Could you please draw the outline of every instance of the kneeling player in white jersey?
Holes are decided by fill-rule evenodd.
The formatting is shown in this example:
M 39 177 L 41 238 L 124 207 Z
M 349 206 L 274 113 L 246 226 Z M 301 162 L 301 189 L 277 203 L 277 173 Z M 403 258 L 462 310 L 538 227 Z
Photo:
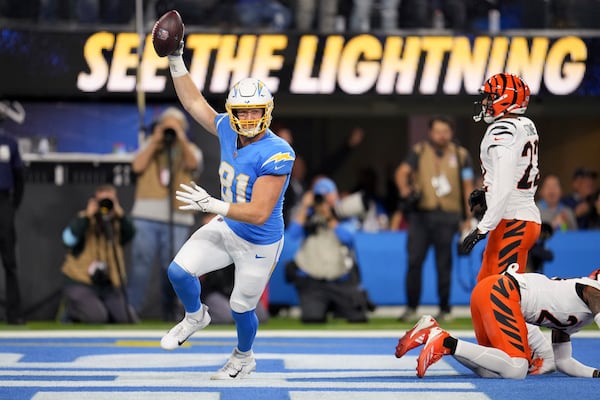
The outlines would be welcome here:
M 566 279 L 551 278 L 535 273 L 517 274 L 518 265 L 512 264 L 504 274 L 489 276 L 478 283 L 474 289 L 471 298 L 471 312 L 478 345 L 458 339 L 441 328 L 432 316 L 423 316 L 419 322 L 399 340 L 396 350 L 396 357 L 401 357 L 408 351 L 420 345 L 425 344 L 417 360 L 417 377 L 423 377 L 428 367 L 438 361 L 445 355 L 451 355 L 461 363 L 482 377 L 524 379 L 529 369 L 536 367 L 527 340 L 527 323 L 552 329 L 552 345 L 557 370 L 571 376 L 600 378 L 600 370 L 583 364 L 573 358 L 570 336 L 593 322 L 600 326 L 600 269 L 595 270 L 589 277 Z
M 219 169 L 222 201 L 212 197 L 205 190 L 195 184 L 183 185 L 176 198 L 184 204 L 178 208 L 217 214 L 211 221 L 196 231 L 180 249 L 168 269 L 169 278 L 186 311 L 185 318 L 161 339 L 161 346 L 168 351 L 177 348 L 193 334 L 211 323 L 207 307 L 200 303 L 200 285 L 198 276 L 235 264 L 235 281 L 230 303 L 237 330 L 238 342 L 226 364 L 210 379 L 238 379 L 246 376 L 256 369 L 252 347 L 258 327 L 255 309 L 282 251 L 284 226 L 282 209 L 284 193 L 288 185 L 295 155 L 289 144 L 268 129 L 273 108 L 273 97 L 265 85 L 257 79 L 243 79 L 231 87 L 226 103 L 227 113 L 218 114 L 201 94 L 188 73 L 182 58 L 183 41 L 180 48 L 168 57 L 170 70 L 178 97 L 185 108 L 207 131 L 220 139 L 221 161 Z

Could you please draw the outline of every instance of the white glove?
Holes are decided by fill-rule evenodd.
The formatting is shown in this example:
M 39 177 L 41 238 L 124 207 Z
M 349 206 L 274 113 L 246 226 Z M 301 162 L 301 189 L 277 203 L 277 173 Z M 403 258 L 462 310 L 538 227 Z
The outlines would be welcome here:
M 179 47 L 175 51 L 168 55 L 169 68 L 171 73 L 172 77 L 179 77 L 187 74 L 188 72 L 182 57 L 184 46 L 184 42 L 182 38 Z
M 187 210 L 198 211 L 226 216 L 229 210 L 230 204 L 214 198 L 207 193 L 207 191 L 193 182 L 191 182 L 192 187 L 185 184 L 180 184 L 180 187 L 185 191 L 176 191 L 176 199 L 186 204 L 178 207 L 181 210 Z

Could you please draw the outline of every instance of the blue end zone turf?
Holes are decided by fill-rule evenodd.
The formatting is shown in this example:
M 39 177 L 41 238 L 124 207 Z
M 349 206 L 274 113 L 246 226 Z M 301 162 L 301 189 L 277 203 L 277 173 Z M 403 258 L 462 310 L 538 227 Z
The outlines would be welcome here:
M 257 372 L 243 381 L 210 381 L 210 374 L 223 365 L 236 342 L 233 332 L 202 331 L 190 339 L 187 345 L 173 352 L 162 351 L 159 346 L 160 332 L 62 332 L 0 332 L 0 400 L 73 400 L 77 399 L 110 400 L 217 400 L 256 399 L 325 400 L 374 399 L 378 400 L 435 398 L 468 400 L 540 397 L 547 399 L 557 398 L 559 392 L 573 398 L 593 398 L 597 392 L 596 381 L 589 379 L 571 378 L 559 373 L 529 377 L 524 381 L 479 378 L 449 356 L 430 368 L 423 379 L 415 378 L 417 348 L 399 360 L 393 355 L 399 334 L 387 332 L 282 332 L 270 331 L 259 333 L 254 349 L 257 359 Z M 600 335 L 594 330 L 573 338 L 574 356 L 583 363 L 600 367 Z

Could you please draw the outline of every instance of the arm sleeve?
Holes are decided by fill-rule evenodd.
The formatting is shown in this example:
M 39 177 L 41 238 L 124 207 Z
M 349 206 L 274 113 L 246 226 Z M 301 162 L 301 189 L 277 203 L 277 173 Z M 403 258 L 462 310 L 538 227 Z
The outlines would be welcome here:
M 135 235 L 136 232 L 134 224 L 129 216 L 125 216 L 120 219 L 120 245 L 124 245 L 131 241 Z
M 357 230 L 354 226 L 353 221 L 347 220 L 349 221 L 343 221 L 338 223 L 338 224 L 334 229 L 334 231 L 341 243 L 350 248 L 354 248 L 354 237 Z
M 417 171 L 418 169 L 419 155 L 413 148 L 409 153 L 404 161 L 404 162 L 410 166 L 413 171 Z
M 285 232 L 285 236 L 290 240 L 298 240 L 303 238 L 304 234 L 304 227 L 296 221 L 292 220 L 287 228 Z
M 282 140 L 281 142 L 274 146 L 272 146 L 270 151 L 257 159 L 258 175 L 290 175 L 292 170 L 295 159 L 295 153 L 291 147 L 287 143 Z
M 76 239 L 75 243 L 71 244 L 65 243 L 66 246 L 72 247 L 83 241 L 86 231 L 89 226 L 89 218 L 80 215 L 73 219 L 69 224 L 65 230 L 69 232 Z
M 85 235 L 87 230 L 89 226 L 89 219 L 83 215 L 79 215 L 73 219 L 63 232 L 62 239 L 63 237 L 63 243 L 69 248 L 71 252 L 74 256 L 78 256 L 84 250 L 85 246 Z
M 572 357 L 572 348 L 570 340 L 569 342 L 552 343 L 556 366 L 559 371 L 571 376 L 578 377 L 594 377 L 595 368 L 584 365 Z
M 483 218 L 477 226 L 480 232 L 485 233 L 496 228 L 501 219 L 506 209 L 509 197 L 514 186 L 513 178 L 514 180 L 516 160 L 514 152 L 511 149 L 504 146 L 495 146 L 489 149 L 494 160 L 494 173 L 492 183 L 487 189 L 486 196 L 487 210 Z
M 462 148 L 461 149 L 461 154 L 464 154 L 461 165 L 461 177 L 463 181 L 466 180 L 474 180 L 474 174 L 473 163 L 471 158 L 466 149 Z
M 12 198 L 13 202 L 13 206 L 15 210 L 18 209 L 22 201 L 24 192 L 25 174 L 23 168 L 18 168 L 13 170 L 13 182 L 14 182 Z

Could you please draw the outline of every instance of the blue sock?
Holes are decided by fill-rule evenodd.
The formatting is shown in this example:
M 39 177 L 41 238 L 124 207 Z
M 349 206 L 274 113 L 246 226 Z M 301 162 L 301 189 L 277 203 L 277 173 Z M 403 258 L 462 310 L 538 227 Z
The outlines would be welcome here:
M 254 309 L 243 313 L 238 313 L 232 310 L 232 316 L 236 323 L 238 341 L 238 345 L 237 347 L 239 351 L 244 352 L 251 350 L 257 331 L 259 322 Z
M 201 290 L 200 283 L 198 278 L 190 274 L 173 261 L 169 266 L 168 271 L 168 276 L 174 290 L 184 306 L 186 312 L 191 313 L 200 310 L 201 303 L 200 302 L 200 296 Z

